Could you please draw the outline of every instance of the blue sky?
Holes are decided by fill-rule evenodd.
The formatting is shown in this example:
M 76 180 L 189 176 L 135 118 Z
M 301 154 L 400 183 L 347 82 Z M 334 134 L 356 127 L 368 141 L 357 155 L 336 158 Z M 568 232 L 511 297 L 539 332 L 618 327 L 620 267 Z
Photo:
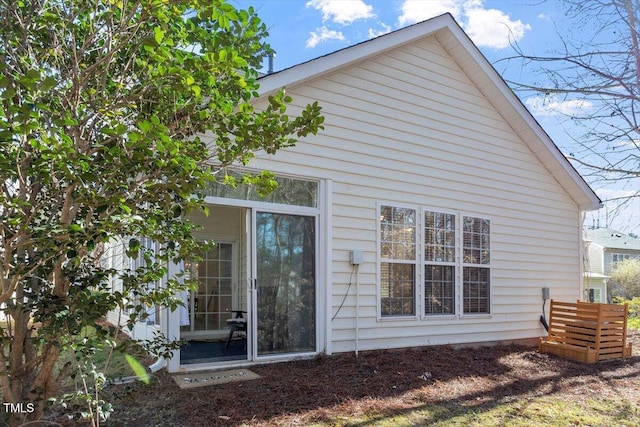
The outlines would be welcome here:
M 500 59 L 514 55 L 513 45 L 517 45 L 525 54 L 548 55 L 560 42 L 559 34 L 566 38 L 588 36 L 589 27 L 572 27 L 566 16 L 562 4 L 557 0 L 229 0 L 234 6 L 241 8 L 254 7 L 269 29 L 268 41 L 276 53 L 273 69 L 277 71 L 447 12 L 451 13 L 486 57 L 505 78 L 516 81 L 531 81 L 534 77 L 514 63 L 500 62 Z M 572 143 L 566 134 L 574 130 L 563 114 L 590 107 L 573 100 L 562 100 L 551 97 L 542 102 L 540 97 L 529 94 L 518 93 L 525 104 L 560 148 L 567 153 L 573 150 Z M 614 215 L 603 209 L 597 214 L 588 216 L 587 225 L 595 223 L 599 216 L 603 227 L 607 218 L 619 231 L 640 233 L 640 198 L 636 200 L 622 212 Z M 615 185 L 589 182 L 603 200 L 622 196 L 638 190 L 619 183 Z

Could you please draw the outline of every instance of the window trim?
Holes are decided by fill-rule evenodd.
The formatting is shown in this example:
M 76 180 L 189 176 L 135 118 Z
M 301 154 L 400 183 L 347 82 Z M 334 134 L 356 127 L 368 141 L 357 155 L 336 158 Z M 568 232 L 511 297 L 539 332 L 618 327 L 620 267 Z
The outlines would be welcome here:
M 431 207 L 422 207 L 421 212 L 421 222 L 420 226 L 421 234 L 421 239 L 420 243 L 421 255 L 420 259 L 421 267 L 420 285 L 421 297 L 421 319 L 437 319 L 456 318 L 458 313 L 460 290 L 457 285 L 459 281 L 459 270 L 457 266 L 460 255 L 459 250 L 460 246 L 459 219 L 459 212 L 454 210 Z M 424 241 L 426 237 L 425 227 L 426 229 L 425 217 L 428 212 L 440 214 L 454 215 L 454 262 L 440 261 L 428 261 L 425 259 L 426 253 L 426 246 Z M 453 313 L 426 313 L 426 305 L 425 270 L 428 265 L 446 266 L 450 266 L 454 267 L 453 278 Z
M 459 273 L 460 277 L 459 287 L 460 291 L 459 310 L 459 318 L 472 317 L 474 318 L 491 316 L 493 312 L 492 307 L 493 272 L 492 261 L 493 236 L 492 227 L 493 221 L 490 216 L 460 211 L 458 220 L 460 228 L 460 269 Z M 481 219 L 489 222 L 489 231 L 488 235 L 489 243 L 489 264 L 466 263 L 464 260 L 464 217 Z M 488 312 L 475 313 L 471 312 L 467 313 L 464 310 L 464 267 L 471 267 L 484 268 L 488 269 L 488 288 L 487 297 L 488 301 L 487 306 Z
M 493 256 L 495 224 L 491 216 L 469 211 L 383 201 L 376 201 L 376 290 L 377 320 L 382 322 L 408 320 L 413 319 L 435 321 L 441 321 L 449 319 L 465 319 L 489 318 L 493 316 L 494 261 Z M 395 260 L 383 259 L 381 255 L 381 233 L 382 227 L 381 214 L 383 206 L 416 210 L 416 238 L 415 260 Z M 382 291 L 381 264 L 390 262 L 388 261 L 414 265 L 414 315 L 402 315 L 382 316 Z M 429 262 L 425 260 L 426 246 L 424 241 L 425 237 L 425 216 L 427 212 L 454 215 L 455 231 L 455 249 L 454 262 Z M 425 268 L 429 265 L 454 266 L 454 313 L 425 313 Z M 464 217 L 486 220 L 489 224 L 489 262 L 485 264 L 464 263 Z M 464 267 L 476 267 L 488 269 L 488 279 L 487 312 L 477 313 L 464 313 Z
M 420 246 L 419 242 L 421 237 L 420 227 L 422 222 L 418 217 L 421 211 L 420 207 L 413 205 L 393 202 L 377 201 L 376 206 L 376 293 L 377 317 L 377 321 L 402 321 L 406 320 L 419 319 L 422 305 L 419 303 L 420 293 L 419 279 L 421 276 L 419 272 Z M 381 252 L 382 208 L 387 207 L 406 209 L 411 209 L 415 212 L 416 220 L 414 235 L 415 243 L 414 256 L 414 260 L 398 260 L 387 258 L 382 258 Z M 382 280 L 381 269 L 382 265 L 387 263 L 409 264 L 414 266 L 413 277 L 413 314 L 401 315 L 382 315 Z
M 627 260 L 633 258 L 633 255 L 628 253 L 620 252 L 612 252 L 611 261 L 612 265 L 613 264 Z M 613 258 L 621 258 L 623 259 L 618 259 L 616 260 Z

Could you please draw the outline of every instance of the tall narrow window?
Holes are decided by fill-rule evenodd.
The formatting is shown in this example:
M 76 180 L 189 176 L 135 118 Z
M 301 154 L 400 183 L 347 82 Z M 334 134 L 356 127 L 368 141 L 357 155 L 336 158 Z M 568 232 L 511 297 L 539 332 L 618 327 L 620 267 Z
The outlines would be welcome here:
M 455 215 L 435 212 L 424 212 L 424 250 L 425 258 L 424 273 L 425 315 L 444 314 L 455 314 L 455 227 Z
M 463 311 L 465 314 L 472 313 L 489 313 L 490 293 L 490 221 L 486 219 L 471 217 L 463 217 Z
M 415 315 L 415 277 L 416 255 L 416 213 L 414 209 L 386 206 L 382 206 L 380 213 L 380 248 L 381 262 L 380 266 L 381 306 L 381 316 L 387 316 Z

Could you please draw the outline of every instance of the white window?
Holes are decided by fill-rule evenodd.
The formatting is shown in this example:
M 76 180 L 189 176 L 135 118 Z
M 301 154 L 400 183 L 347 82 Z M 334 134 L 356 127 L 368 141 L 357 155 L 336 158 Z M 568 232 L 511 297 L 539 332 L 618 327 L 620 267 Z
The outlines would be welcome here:
M 381 313 L 382 317 L 415 315 L 415 287 L 416 245 L 416 209 L 387 206 L 381 206 L 380 215 L 380 299 Z
M 617 253 L 613 253 L 612 256 L 612 262 L 615 263 L 623 261 L 631 258 L 630 254 Z
M 490 269 L 490 222 L 486 219 L 470 217 L 465 216 L 462 221 L 463 223 L 463 311 L 465 314 L 470 313 L 489 313 Z
M 414 315 L 416 310 L 415 295 L 421 294 L 424 316 L 482 314 L 490 313 L 491 268 L 490 243 L 491 226 L 489 219 L 448 212 L 425 210 L 421 218 L 416 216 L 416 210 L 411 208 L 387 206 L 382 205 L 380 209 L 380 302 L 381 317 Z M 421 278 L 422 288 L 416 289 L 416 277 Z M 419 243 L 416 239 L 416 230 L 421 230 Z M 422 262 L 416 263 L 417 253 L 422 258 Z
M 425 260 L 424 273 L 424 311 L 426 315 L 441 314 L 455 314 L 455 271 L 456 249 L 456 215 L 436 212 L 424 212 L 424 255 Z
M 602 290 L 598 288 L 592 288 L 590 289 L 589 290 L 589 301 L 598 303 L 605 302 L 603 301 L 602 300 Z

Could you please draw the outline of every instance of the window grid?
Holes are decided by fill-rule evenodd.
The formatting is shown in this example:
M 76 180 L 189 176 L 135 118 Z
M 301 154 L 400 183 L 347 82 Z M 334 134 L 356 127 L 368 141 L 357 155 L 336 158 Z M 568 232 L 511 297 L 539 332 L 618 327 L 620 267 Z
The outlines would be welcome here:
M 489 228 L 490 230 L 489 220 L 471 217 L 463 217 L 463 260 L 465 264 L 474 264 L 478 265 L 485 264 L 489 264 L 490 260 L 489 250 L 490 251 L 490 238 Z
M 463 267 L 463 313 L 468 314 L 489 313 L 489 269 L 477 267 Z
M 382 317 L 414 315 L 415 311 L 416 280 L 417 266 L 421 264 L 423 311 L 424 316 L 443 315 L 490 314 L 491 265 L 490 219 L 424 210 L 418 218 L 414 209 L 381 205 L 379 227 L 380 249 L 380 304 Z M 417 253 L 423 259 L 419 264 L 415 262 Z M 416 241 L 416 235 L 420 235 L 420 240 Z
M 202 259 L 193 264 L 193 274 L 198 280 L 198 289 L 194 297 L 194 330 L 222 330 L 226 325 L 226 320 L 231 317 L 232 293 L 232 243 L 217 243 L 214 247 L 203 253 Z
M 456 247 L 456 218 L 454 214 L 426 211 L 424 215 L 424 258 L 425 262 L 424 273 L 424 315 L 455 314 L 455 269 Z
M 462 288 L 463 314 L 486 314 L 490 312 L 490 300 L 489 296 L 490 288 L 490 221 L 482 218 L 464 216 L 462 220 L 463 224 L 463 284 Z
M 630 254 L 617 253 L 613 253 L 612 256 L 612 261 L 613 263 L 620 262 L 624 260 L 629 259 L 631 258 Z
M 401 260 L 415 260 L 416 241 L 415 236 L 416 227 L 415 222 L 416 217 L 415 210 L 411 209 L 386 206 L 381 207 L 381 233 L 380 237 L 381 243 L 381 257 L 386 259 Z
M 381 206 L 380 213 L 380 256 L 385 261 L 380 264 L 380 283 L 381 315 L 385 317 L 394 316 L 407 316 L 415 314 L 415 284 L 416 242 L 416 209 L 387 206 Z
M 425 212 L 425 261 L 436 262 L 455 262 L 455 215 L 435 212 Z
M 414 315 L 414 299 L 415 291 L 414 280 L 415 274 L 414 265 L 410 264 L 386 263 L 381 263 L 381 307 L 383 315 L 394 316 Z
M 436 314 L 455 314 L 455 266 L 431 265 L 425 265 L 425 271 L 424 283 L 425 293 L 425 314 L 431 315 Z

